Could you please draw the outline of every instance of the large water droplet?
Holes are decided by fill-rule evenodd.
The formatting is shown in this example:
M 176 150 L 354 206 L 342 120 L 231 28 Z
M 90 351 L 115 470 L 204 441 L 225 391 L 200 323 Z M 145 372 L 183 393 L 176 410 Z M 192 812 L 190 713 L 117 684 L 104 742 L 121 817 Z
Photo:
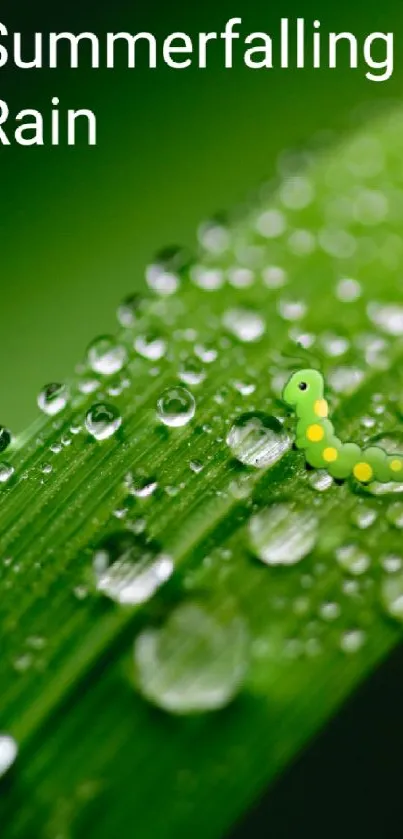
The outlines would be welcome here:
M 92 370 L 101 375 L 109 376 L 117 373 L 122 369 L 127 359 L 127 353 L 125 347 L 119 345 L 113 337 L 107 336 L 102 336 L 95 339 L 90 345 L 87 352 L 88 363 Z
M 54 416 L 61 412 L 67 405 L 69 397 L 69 393 L 67 388 L 64 384 L 52 383 L 45 386 L 40 393 L 37 400 L 39 408 L 48 416 Z
M 265 468 L 273 466 L 291 447 L 292 443 L 291 437 L 286 433 L 278 419 L 259 412 L 242 414 L 232 426 L 227 436 L 226 441 L 234 457 L 243 464 L 257 468 Z
M 128 532 L 119 532 L 105 539 L 94 553 L 93 562 L 97 590 L 116 602 L 125 605 L 134 605 L 143 603 L 149 600 L 155 593 L 172 575 L 174 568 L 173 560 L 167 555 L 160 553 L 156 545 L 147 541 L 144 537 Z
M 249 535 L 251 547 L 254 553 L 260 560 L 269 565 L 294 565 L 312 552 L 316 544 L 318 536 L 318 519 L 309 509 L 289 503 L 278 503 L 271 506 L 254 516 L 249 523 Z
M 241 308 L 234 308 L 226 311 L 223 317 L 223 323 L 227 330 L 242 342 L 249 343 L 254 342 L 260 339 L 264 333 L 266 327 L 264 319 L 259 313 L 251 309 Z
M 116 407 L 106 403 L 95 403 L 89 410 L 86 415 L 85 422 L 85 427 L 90 435 L 99 441 L 105 440 L 113 436 L 121 426 L 122 420 L 121 416 Z
M 177 714 L 187 714 L 217 710 L 227 705 L 239 691 L 244 681 L 248 665 L 249 651 L 249 638 L 243 619 L 231 609 L 222 607 L 219 612 L 209 610 L 204 604 L 186 603 L 179 606 L 169 617 L 165 625 L 160 628 L 151 628 L 142 632 L 135 642 L 134 655 L 140 689 L 147 699 L 166 711 Z
M 16 742 L 12 736 L 7 734 L 0 734 L 0 779 L 7 772 L 15 761 L 18 753 L 18 747 Z
M 2 453 L 7 449 L 11 442 L 11 434 L 9 430 L 2 426 L 0 426 L 0 453 Z
M 181 427 L 187 424 L 194 417 L 196 408 L 196 403 L 192 394 L 184 387 L 178 386 L 167 388 L 162 394 L 157 403 L 157 416 L 164 425 L 171 427 Z

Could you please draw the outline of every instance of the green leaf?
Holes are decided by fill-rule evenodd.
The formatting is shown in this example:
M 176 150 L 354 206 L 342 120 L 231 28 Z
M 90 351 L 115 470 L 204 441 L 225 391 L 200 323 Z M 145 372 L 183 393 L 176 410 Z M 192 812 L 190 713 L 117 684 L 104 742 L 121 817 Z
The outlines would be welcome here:
M 320 365 L 328 383 L 328 395 L 338 434 L 361 444 L 379 436 L 386 447 L 402 449 L 403 376 L 402 237 L 403 178 L 401 172 L 402 114 L 397 112 L 366 128 L 346 143 L 325 153 L 283 157 L 277 184 L 260 190 L 242 215 L 204 225 L 199 231 L 200 249 L 194 260 L 179 252 L 161 254 L 148 274 L 149 291 L 118 311 L 122 327 L 115 340 L 96 342 L 69 384 L 67 406 L 54 416 L 43 416 L 2 455 L 15 471 L 1 487 L 1 726 L 20 746 L 15 764 L 4 777 L 0 811 L 3 839 L 131 835 L 167 837 L 220 836 L 400 638 L 401 598 L 403 594 L 401 541 L 403 485 L 363 488 L 332 483 L 325 474 L 307 471 L 302 454 L 290 449 L 294 425 L 279 397 L 291 367 Z M 51 388 L 40 399 L 45 412 L 62 405 L 66 392 Z

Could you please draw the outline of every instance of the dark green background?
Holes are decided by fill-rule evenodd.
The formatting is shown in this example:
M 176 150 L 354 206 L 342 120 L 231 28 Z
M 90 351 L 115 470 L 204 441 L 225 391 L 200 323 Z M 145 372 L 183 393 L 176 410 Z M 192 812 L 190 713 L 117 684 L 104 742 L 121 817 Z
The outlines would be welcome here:
M 256 30 L 278 31 L 280 16 L 322 20 L 322 29 L 349 30 L 361 36 L 377 29 L 396 31 L 396 63 L 394 79 L 383 84 L 367 82 L 364 70 L 251 71 L 238 62 L 232 71 L 223 70 L 221 49 L 212 49 L 209 69 L 177 71 L 164 67 L 153 70 L 0 70 L 0 97 L 6 99 L 13 110 L 31 106 L 48 111 L 51 97 L 57 95 L 64 107 L 88 107 L 98 113 L 98 147 L 0 148 L 1 184 L 0 221 L 1 251 L 1 288 L 0 333 L 2 341 L 0 376 L 1 420 L 19 431 L 36 415 L 35 395 L 45 382 L 67 377 L 92 336 L 113 329 L 115 307 L 121 296 L 142 283 L 145 265 L 159 247 L 172 243 L 194 243 L 196 226 L 203 218 L 244 198 L 252 186 L 273 172 L 277 155 L 283 148 L 306 142 L 315 132 L 334 128 L 337 133 L 351 128 L 351 111 L 358 105 L 398 97 L 402 86 L 403 48 L 401 3 L 388 0 L 374 9 L 357 2 L 330 5 L 308 2 L 265 3 L 260 0 L 190 3 L 80 2 L 74 1 L 64 8 L 44 3 L 3 2 L 0 17 L 11 31 L 90 31 L 148 30 L 162 36 L 179 29 L 194 34 L 199 31 L 220 30 L 229 17 L 242 16 L 244 33 Z

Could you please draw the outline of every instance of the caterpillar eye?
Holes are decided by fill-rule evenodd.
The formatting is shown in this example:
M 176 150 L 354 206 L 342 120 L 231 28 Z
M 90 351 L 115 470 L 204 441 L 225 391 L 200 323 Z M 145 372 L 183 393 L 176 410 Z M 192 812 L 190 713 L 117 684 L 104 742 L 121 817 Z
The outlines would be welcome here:
M 303 391 L 307 390 L 308 386 L 306 382 L 300 382 L 298 385 L 299 389 L 302 391 Z

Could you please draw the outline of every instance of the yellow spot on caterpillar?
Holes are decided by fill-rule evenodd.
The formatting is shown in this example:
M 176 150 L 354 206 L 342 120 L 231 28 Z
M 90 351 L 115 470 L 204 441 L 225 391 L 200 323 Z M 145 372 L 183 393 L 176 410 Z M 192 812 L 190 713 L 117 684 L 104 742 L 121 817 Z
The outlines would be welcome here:
M 373 471 L 372 467 L 368 464 L 363 462 L 359 462 L 354 466 L 353 471 L 354 476 L 361 482 L 367 482 L 371 480 L 373 476 Z
M 329 463 L 333 462 L 337 460 L 338 454 L 337 449 L 333 447 L 328 447 L 324 449 L 323 453 L 323 457 L 325 461 Z
M 403 465 L 402 461 L 398 459 L 395 459 L 391 461 L 390 466 L 391 470 L 395 472 L 399 472 L 403 469 Z
M 312 442 L 318 442 L 322 440 L 324 436 L 324 430 L 321 425 L 317 424 L 313 424 L 308 427 L 306 434 L 308 440 Z
M 326 400 L 324 399 L 319 399 L 315 401 L 314 406 L 314 412 L 318 417 L 323 418 L 327 418 L 328 414 L 328 404 Z

